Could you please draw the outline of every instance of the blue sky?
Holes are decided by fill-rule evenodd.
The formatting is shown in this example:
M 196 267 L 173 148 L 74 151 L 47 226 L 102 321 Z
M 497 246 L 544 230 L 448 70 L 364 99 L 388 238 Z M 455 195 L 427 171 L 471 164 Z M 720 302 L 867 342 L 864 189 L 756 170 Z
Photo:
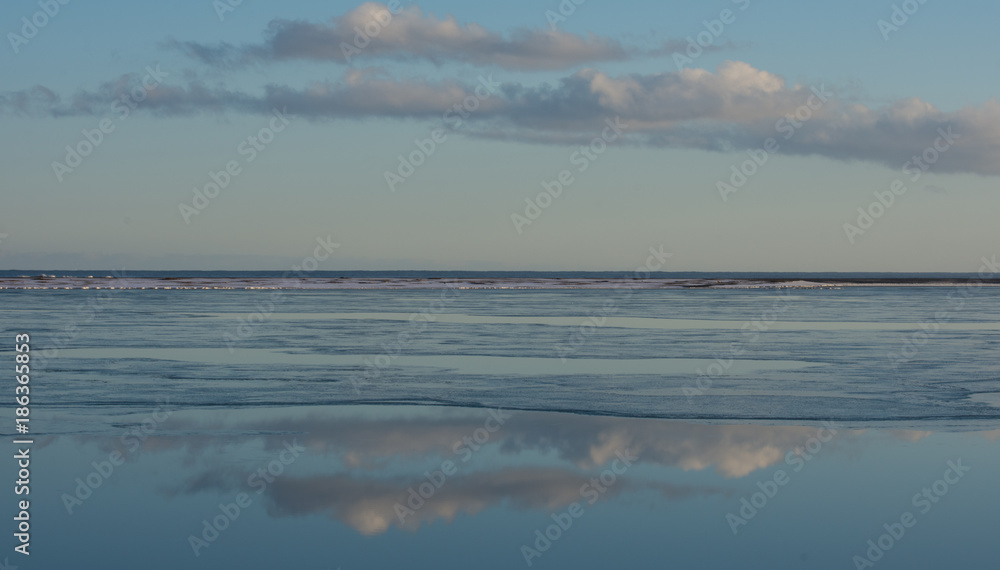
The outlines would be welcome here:
M 989 45 L 1000 7 L 988 2 L 845 2 L 827 5 L 786 1 L 648 2 L 615 3 L 586 0 L 553 29 L 545 11 L 559 12 L 559 2 L 485 4 L 450 2 L 403 2 L 394 15 L 378 4 L 244 1 L 219 17 L 211 0 L 140 4 L 108 0 L 97 5 L 70 0 L 28 39 L 22 18 L 41 20 L 39 2 L 9 2 L 0 7 L 5 40 L 0 101 L 2 181 L 0 219 L 0 269 L 284 269 L 312 253 L 316 239 L 330 236 L 342 246 L 321 269 L 448 269 L 629 270 L 645 260 L 649 246 L 673 252 L 666 270 L 777 271 L 977 271 L 981 257 L 999 253 L 997 177 L 1000 173 L 1000 104 L 996 99 L 1000 58 Z M 680 72 L 672 56 L 707 27 L 722 31 Z M 108 132 L 77 167 L 68 168 L 66 145 L 78 147 L 103 124 Z M 378 34 L 346 60 L 341 42 L 354 43 L 353 27 L 378 19 Z M 211 191 L 210 173 L 227 170 L 238 171 L 223 190 L 197 208 L 194 188 Z M 529 206 L 566 169 L 573 178 L 543 209 Z M 877 22 L 892 22 L 894 6 L 914 12 L 885 37 Z M 475 107 L 458 126 L 444 111 L 463 101 Z M 746 150 L 759 151 L 770 137 L 781 146 L 754 165 Z M 402 182 L 398 156 L 425 158 Z M 113 102 L 131 93 L 140 98 L 126 116 Z M 413 141 L 430 139 L 442 129 L 429 157 Z M 619 136 L 604 126 L 616 117 L 627 126 Z M 733 168 L 750 174 L 742 186 L 734 186 Z M 921 166 L 903 166 L 914 155 L 934 159 Z M 494 91 L 474 90 L 490 77 Z M 729 23 L 711 24 L 727 9 Z

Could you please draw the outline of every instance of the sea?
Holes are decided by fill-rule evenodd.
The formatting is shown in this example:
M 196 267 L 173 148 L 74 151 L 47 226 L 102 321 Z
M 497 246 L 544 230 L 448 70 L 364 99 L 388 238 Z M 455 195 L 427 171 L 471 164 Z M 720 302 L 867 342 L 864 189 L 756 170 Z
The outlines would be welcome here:
M 0 408 L 10 486 L 0 500 L 0 513 L 8 514 L 9 563 L 25 568 L 744 568 L 987 568 L 999 558 L 995 534 L 1000 428 L 1000 280 L 975 274 L 504 272 L 168 272 L 113 270 L 98 271 L 0 271 L 1 358 L 10 362 L 7 405 Z M 29 484 L 15 458 L 29 448 Z M 18 531 L 22 512 L 30 512 L 27 533 Z M 32 557 L 14 550 L 28 542 Z

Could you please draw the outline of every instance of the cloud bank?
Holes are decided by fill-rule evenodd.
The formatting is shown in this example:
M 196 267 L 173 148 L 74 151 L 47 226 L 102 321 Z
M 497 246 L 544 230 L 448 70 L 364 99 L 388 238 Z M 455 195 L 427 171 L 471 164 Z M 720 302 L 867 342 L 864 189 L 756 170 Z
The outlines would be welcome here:
M 165 116 L 231 112 L 265 114 L 276 108 L 312 120 L 383 118 L 430 120 L 433 126 L 456 129 L 469 136 L 527 142 L 564 144 L 584 142 L 599 134 L 607 119 L 616 117 L 628 125 L 626 143 L 655 147 L 737 151 L 759 147 L 769 137 L 777 140 L 782 154 L 821 156 L 837 160 L 876 162 L 897 170 L 912 157 L 924 153 L 943 132 L 953 133 L 953 144 L 934 166 L 936 172 L 969 172 L 987 175 L 1000 175 L 1000 103 L 995 99 L 947 113 L 915 97 L 877 108 L 840 100 L 824 86 L 789 85 L 783 77 L 739 61 L 726 61 L 713 72 L 697 69 L 647 74 L 610 75 L 596 69 L 584 69 L 551 83 L 527 84 L 499 81 L 487 73 L 474 83 L 393 78 L 377 70 L 348 70 L 338 81 L 316 82 L 305 87 L 269 84 L 256 94 L 192 81 L 182 84 L 163 84 L 150 91 L 137 110 Z M 67 99 L 42 86 L 0 94 L 0 111 L 25 115 L 74 116 L 106 114 L 112 101 L 138 88 L 138 77 L 126 75 L 90 91 L 82 90 Z
M 637 50 L 629 50 L 616 40 L 591 34 L 583 36 L 546 28 L 521 28 L 504 35 L 474 23 L 463 25 L 450 16 L 442 19 L 425 13 L 418 7 L 401 8 L 398 3 L 385 4 L 366 2 L 353 10 L 322 24 L 293 20 L 276 19 L 269 24 L 263 43 L 237 46 L 226 43 L 170 42 L 169 45 L 204 63 L 214 66 L 231 67 L 295 59 L 349 63 L 361 59 L 388 59 L 400 61 L 428 61 L 438 65 L 451 62 L 479 65 L 493 65 L 512 70 L 541 70 L 562 69 L 588 62 L 625 60 Z

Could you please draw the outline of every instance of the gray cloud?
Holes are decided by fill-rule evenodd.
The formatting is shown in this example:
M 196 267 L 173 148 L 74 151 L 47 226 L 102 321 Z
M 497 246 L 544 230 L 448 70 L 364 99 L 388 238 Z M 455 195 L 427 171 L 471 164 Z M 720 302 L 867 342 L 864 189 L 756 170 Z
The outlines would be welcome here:
M 221 86 L 208 86 L 201 82 L 194 81 L 182 86 L 159 84 L 151 88 L 143 86 L 143 74 L 129 73 L 101 84 L 93 90 L 81 89 L 67 99 L 40 85 L 21 91 L 0 93 L 0 112 L 29 116 L 73 117 L 80 116 L 119 116 L 124 109 L 141 111 L 163 116 L 188 115 L 205 112 L 270 112 L 264 100 L 244 93 L 229 90 Z
M 545 28 L 519 29 L 504 35 L 473 23 L 462 25 L 451 16 L 441 19 L 412 6 L 392 13 L 386 4 L 367 2 L 325 24 L 277 19 L 270 23 L 263 43 L 239 46 L 224 43 L 211 45 L 194 42 L 171 42 L 167 44 L 209 65 L 230 67 L 274 61 L 297 59 L 350 63 L 354 60 L 379 58 L 406 61 L 423 60 L 435 63 L 458 62 L 480 65 L 496 65 L 506 69 L 528 70 L 561 69 L 587 62 L 623 60 L 629 57 L 629 51 L 616 40 L 593 35 L 582 36 Z
M 967 172 L 1000 175 L 1000 103 L 995 99 L 947 113 L 915 97 L 877 108 L 840 100 L 828 93 L 821 100 L 808 85 L 789 85 L 782 77 L 741 62 L 723 62 L 715 72 L 697 69 L 661 73 L 612 76 L 598 70 L 584 69 L 551 84 L 498 83 L 487 97 L 483 87 L 492 83 L 492 75 L 482 77 L 479 84 L 464 84 L 456 81 L 396 80 L 374 70 L 349 70 L 339 81 L 315 83 L 304 88 L 268 84 L 256 95 L 193 81 L 184 86 L 159 85 L 140 106 L 140 110 L 162 115 L 183 115 L 206 111 L 268 113 L 273 107 L 313 120 L 380 117 L 429 120 L 450 128 L 448 110 L 471 100 L 476 108 L 463 119 L 462 134 L 534 143 L 571 144 L 588 141 L 602 131 L 606 119 L 617 117 L 628 126 L 625 144 L 730 152 L 759 147 L 769 137 L 777 139 L 781 154 L 821 156 L 839 160 L 866 160 L 898 169 L 913 156 L 923 154 L 944 131 L 957 135 L 953 144 L 934 166 L 934 172 Z M 65 101 L 44 86 L 0 95 L 0 110 L 22 114 L 48 114 L 53 116 L 101 114 L 116 97 L 135 87 L 135 76 L 124 76 L 93 91 L 82 91 Z

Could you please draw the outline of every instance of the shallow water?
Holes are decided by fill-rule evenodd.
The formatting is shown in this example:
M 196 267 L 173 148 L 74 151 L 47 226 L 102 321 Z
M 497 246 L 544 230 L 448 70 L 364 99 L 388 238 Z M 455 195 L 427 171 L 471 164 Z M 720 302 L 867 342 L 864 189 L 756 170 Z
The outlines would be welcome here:
M 168 290 L 10 289 L 0 291 L 0 312 L 6 335 L 31 334 L 31 434 L 13 436 L 13 407 L 0 407 L 0 421 L 11 457 L 22 447 L 13 438 L 31 437 L 32 553 L 30 568 L 70 568 L 84 560 L 104 568 L 535 568 L 848 568 L 875 562 L 879 568 L 983 568 L 998 558 L 994 525 L 1000 429 L 1000 288 L 948 285 L 791 288 L 355 289 Z M 0 510 L 17 514 L 16 495 L 2 493 Z
M 848 568 L 861 555 L 907 512 L 917 521 L 880 556 L 879 568 L 986 568 L 997 556 L 995 536 L 997 443 L 1000 432 L 935 432 L 931 430 L 851 430 L 835 424 L 791 425 L 705 424 L 668 420 L 459 408 L 384 406 L 183 409 L 166 406 L 117 417 L 115 430 L 47 437 L 36 448 L 33 520 L 38 520 L 32 568 L 72 568 L 83 558 L 108 569 L 225 568 L 528 568 L 640 568 Z M 919 495 L 947 477 L 933 503 Z M 953 463 L 959 465 L 962 476 L 946 472 Z
M 8 290 L 0 293 L 3 320 L 9 332 L 31 332 L 37 381 L 46 385 L 48 406 L 122 413 L 168 396 L 181 406 L 424 403 L 698 420 L 811 421 L 830 419 L 865 425 L 933 425 L 939 429 L 981 429 L 1000 419 L 1000 288 L 944 287 L 857 287 L 781 290 L 767 289 L 373 290 L 170 291 L 158 290 Z

